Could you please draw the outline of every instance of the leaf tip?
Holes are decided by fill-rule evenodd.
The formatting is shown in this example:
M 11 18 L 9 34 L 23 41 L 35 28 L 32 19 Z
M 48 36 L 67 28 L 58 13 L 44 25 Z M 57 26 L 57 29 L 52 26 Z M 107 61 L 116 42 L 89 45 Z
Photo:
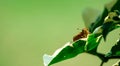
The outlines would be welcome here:
M 43 56 L 44 66 L 49 66 L 51 61 L 53 58 L 52 56 L 45 54 Z

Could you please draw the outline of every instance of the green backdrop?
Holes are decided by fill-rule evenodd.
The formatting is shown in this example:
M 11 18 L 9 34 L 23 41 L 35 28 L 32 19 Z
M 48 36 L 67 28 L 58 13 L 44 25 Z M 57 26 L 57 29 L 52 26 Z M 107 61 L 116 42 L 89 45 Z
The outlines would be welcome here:
M 77 28 L 80 28 L 81 29 L 85 27 L 84 24 L 83 20 L 81 15 L 85 8 L 86 9 L 88 7 L 96 9 L 102 11 L 105 3 L 106 3 L 112 0 L 0 0 L 0 66 L 43 66 L 43 61 L 42 57 L 45 53 L 50 54 L 51 54 L 57 49 L 63 46 L 66 42 L 71 41 L 74 35 L 75 35 L 82 30 L 77 30 Z M 84 53 L 74 58 L 52 65 L 55 66 L 99 66 L 100 62 L 101 62 L 97 57 L 90 55 Z M 100 47 L 98 51 L 104 53 L 108 52 L 110 48 L 115 42 L 117 38 L 115 38 L 113 37 L 118 37 L 118 34 L 117 34 L 120 30 L 115 30 L 115 32 L 111 32 L 111 34 L 109 34 L 108 41 L 106 42 L 102 42 Z M 109 62 L 105 64 L 105 66 L 109 66 L 116 62 L 118 60 L 110 60 Z M 104 44 L 104 48 L 103 46 Z

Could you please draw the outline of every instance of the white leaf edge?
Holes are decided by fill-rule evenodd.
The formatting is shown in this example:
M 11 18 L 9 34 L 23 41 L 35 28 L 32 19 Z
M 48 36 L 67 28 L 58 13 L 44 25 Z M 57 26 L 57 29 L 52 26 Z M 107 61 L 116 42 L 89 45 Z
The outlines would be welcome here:
M 45 54 L 43 56 L 44 66 L 48 66 L 51 61 L 62 51 L 62 49 L 66 47 L 66 46 L 70 46 L 71 44 L 71 42 L 67 42 L 62 48 L 60 48 L 53 53 L 53 55 L 49 55 Z

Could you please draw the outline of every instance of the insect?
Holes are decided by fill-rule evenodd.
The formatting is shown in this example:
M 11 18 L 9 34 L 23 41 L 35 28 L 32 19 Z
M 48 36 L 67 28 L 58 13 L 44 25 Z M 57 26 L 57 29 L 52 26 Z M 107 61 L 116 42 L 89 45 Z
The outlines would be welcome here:
M 73 37 L 73 41 L 76 41 L 82 38 L 87 38 L 87 36 L 89 33 L 88 29 L 87 28 L 83 28 L 82 31 L 83 32 L 81 32 L 75 36 Z
M 98 10 L 90 8 L 86 8 L 84 12 L 83 10 L 82 17 L 85 23 L 85 27 L 87 28 L 83 28 L 81 32 L 80 32 L 76 35 L 73 37 L 73 41 L 76 41 L 83 38 L 87 38 L 87 37 L 90 32 L 89 33 L 89 28 L 91 24 L 96 18 L 96 15 L 97 17 L 100 12 Z M 91 17 L 91 15 L 92 15 L 92 16 Z
M 87 27 L 82 29 L 82 30 L 83 31 L 73 37 L 73 41 L 75 41 L 82 38 L 86 38 L 89 33 L 102 33 L 103 31 L 107 31 L 102 29 L 104 28 L 98 27 L 102 25 L 103 25 L 103 24 L 108 22 L 112 22 L 120 24 L 120 12 L 119 14 L 120 9 L 119 4 L 120 0 L 113 0 L 113 1 L 106 4 L 105 5 L 103 12 L 101 12 L 98 10 L 90 8 L 87 8 L 83 11 L 82 16 L 83 20 L 85 24 L 85 27 Z
M 82 38 L 87 38 L 87 35 L 92 32 L 97 33 L 102 33 L 103 31 L 104 30 L 100 27 L 99 26 L 105 23 L 109 22 L 113 22 L 119 24 L 120 24 L 120 14 L 118 10 L 114 10 L 113 12 L 109 12 L 109 13 L 107 12 L 113 9 L 111 9 L 112 5 L 111 7 L 107 7 L 107 5 L 111 4 L 110 3 L 106 5 L 105 8 L 106 10 L 106 8 L 109 10 L 102 12 L 104 13 L 108 13 L 108 15 L 102 15 L 100 16 L 98 15 L 99 13 L 97 10 L 93 9 L 90 8 L 83 12 L 82 16 L 85 23 L 85 27 L 87 28 L 83 28 L 82 31 L 83 32 L 81 32 L 75 36 L 73 37 L 73 41 L 75 41 Z M 97 19 L 94 17 L 99 17 Z M 97 28 L 98 27 L 100 28 Z M 95 29 L 96 28 L 98 29 Z

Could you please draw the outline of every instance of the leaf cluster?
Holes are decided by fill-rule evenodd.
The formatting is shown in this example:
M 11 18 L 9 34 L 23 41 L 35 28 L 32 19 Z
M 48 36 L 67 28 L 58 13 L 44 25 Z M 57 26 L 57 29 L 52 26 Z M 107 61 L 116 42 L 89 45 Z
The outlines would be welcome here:
M 90 25 L 88 29 L 89 30 L 84 30 L 78 35 L 73 38 L 73 42 L 69 42 L 64 45 L 64 46 L 57 50 L 55 52 L 53 55 L 49 55 L 45 54 L 43 57 L 44 63 L 45 66 L 49 66 L 55 63 L 68 59 L 72 58 L 80 54 L 85 53 L 91 54 L 100 58 L 102 62 L 100 65 L 101 66 L 102 66 L 104 62 L 108 62 L 109 59 L 113 59 L 120 58 L 120 37 L 116 42 L 116 43 L 107 54 L 104 54 L 97 52 L 97 50 L 102 38 L 106 41 L 107 35 L 112 31 L 118 28 L 120 28 L 120 12 L 119 14 L 120 9 L 119 4 L 120 6 L 120 0 L 114 0 L 115 2 L 116 3 L 111 2 L 107 4 L 106 5 L 102 14 L 92 23 Z M 114 5 L 108 8 L 109 4 L 113 4 Z

